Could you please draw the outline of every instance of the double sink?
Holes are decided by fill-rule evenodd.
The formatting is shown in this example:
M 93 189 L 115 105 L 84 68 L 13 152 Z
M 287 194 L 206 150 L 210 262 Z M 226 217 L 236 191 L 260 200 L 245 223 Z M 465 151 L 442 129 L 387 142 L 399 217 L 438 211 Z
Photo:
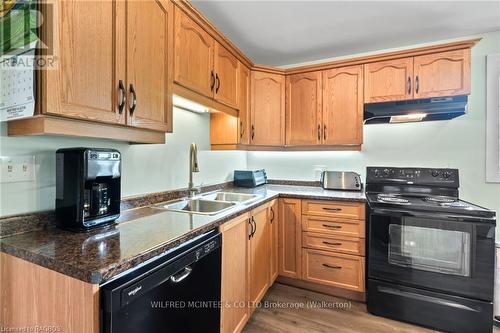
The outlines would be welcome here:
M 214 215 L 231 208 L 239 204 L 243 204 L 248 203 L 257 199 L 262 196 L 255 194 L 249 194 L 229 192 L 214 192 L 192 198 L 183 199 L 161 204 L 154 207 L 157 208 L 172 211 L 204 215 Z

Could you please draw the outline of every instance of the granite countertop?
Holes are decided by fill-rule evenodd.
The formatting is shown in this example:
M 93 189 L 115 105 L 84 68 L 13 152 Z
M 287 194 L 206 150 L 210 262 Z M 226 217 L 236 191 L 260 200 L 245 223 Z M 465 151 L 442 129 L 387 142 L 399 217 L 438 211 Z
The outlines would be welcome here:
M 119 222 L 105 229 L 99 229 L 86 233 L 74 233 L 52 226 L 39 230 L 0 239 L 0 251 L 89 283 L 98 284 L 105 282 L 113 277 L 190 239 L 215 228 L 223 223 L 264 203 L 278 197 L 331 200 L 365 201 L 364 192 L 329 191 L 318 187 L 283 185 L 266 185 L 252 189 L 233 188 L 228 191 L 259 194 L 260 198 L 247 204 L 240 204 L 216 215 L 200 215 L 162 210 L 149 206 L 122 211 Z

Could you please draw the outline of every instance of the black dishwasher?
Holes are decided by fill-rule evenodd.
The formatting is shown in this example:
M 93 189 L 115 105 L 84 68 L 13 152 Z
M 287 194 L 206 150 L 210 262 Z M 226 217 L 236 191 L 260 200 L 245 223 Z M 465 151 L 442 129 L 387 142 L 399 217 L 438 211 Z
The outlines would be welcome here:
M 221 255 L 221 234 L 214 230 L 185 243 L 174 249 L 133 270 L 129 271 L 117 278 L 101 286 L 101 333 L 124 333 L 135 332 L 175 333 L 219 332 L 220 328 Z

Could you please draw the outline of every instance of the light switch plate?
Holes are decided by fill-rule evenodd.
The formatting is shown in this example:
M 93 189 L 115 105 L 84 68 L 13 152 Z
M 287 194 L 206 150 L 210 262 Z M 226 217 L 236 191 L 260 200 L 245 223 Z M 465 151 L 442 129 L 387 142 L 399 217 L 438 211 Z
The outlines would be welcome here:
M 19 182 L 27 182 L 35 180 L 35 156 L 0 156 L 1 165 L 0 180 L 1 183 Z

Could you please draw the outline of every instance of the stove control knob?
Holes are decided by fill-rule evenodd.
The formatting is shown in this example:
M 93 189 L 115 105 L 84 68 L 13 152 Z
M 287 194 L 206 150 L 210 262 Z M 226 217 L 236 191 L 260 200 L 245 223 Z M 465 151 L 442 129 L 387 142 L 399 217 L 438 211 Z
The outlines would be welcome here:
M 389 176 L 390 172 L 390 170 L 389 169 L 385 169 L 384 168 L 383 173 L 385 176 Z
M 447 179 L 451 177 L 451 173 L 447 171 L 443 172 L 443 176 L 446 180 Z
M 439 176 L 439 171 L 437 170 L 432 170 L 432 176 L 435 177 Z
M 374 176 L 377 176 L 375 177 L 379 176 L 380 172 L 378 169 L 374 169 L 373 172 Z

